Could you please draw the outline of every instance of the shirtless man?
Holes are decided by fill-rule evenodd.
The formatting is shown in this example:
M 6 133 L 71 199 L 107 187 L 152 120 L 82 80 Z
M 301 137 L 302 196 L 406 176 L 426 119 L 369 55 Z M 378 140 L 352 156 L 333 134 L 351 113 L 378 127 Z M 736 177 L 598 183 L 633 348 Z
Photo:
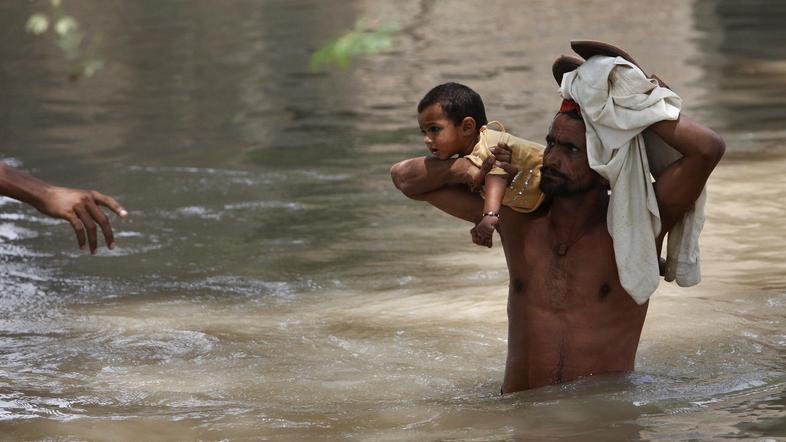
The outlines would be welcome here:
M 546 140 L 540 188 L 552 199 L 535 213 L 525 214 L 503 207 L 498 228 L 509 271 L 508 316 L 508 349 L 503 392 L 511 392 L 569 381 L 583 376 L 632 370 L 648 304 L 638 305 L 621 286 L 611 238 L 605 225 L 608 205 L 607 182 L 588 166 L 584 123 L 577 114 L 558 113 L 552 122 Z M 661 121 L 648 128 L 683 155 L 660 175 L 654 186 L 664 232 L 669 231 L 693 205 L 725 149 L 724 141 L 713 131 L 682 115 L 676 121 Z M 391 173 L 395 186 L 409 198 L 428 202 L 447 213 L 475 224 L 482 219 L 483 200 L 466 185 L 482 182 L 482 175 L 492 165 L 488 161 L 481 170 L 463 158 L 448 160 L 420 157 L 399 162 L 391 168 Z M 510 154 L 503 145 L 492 151 L 512 177 L 516 174 L 507 163 Z

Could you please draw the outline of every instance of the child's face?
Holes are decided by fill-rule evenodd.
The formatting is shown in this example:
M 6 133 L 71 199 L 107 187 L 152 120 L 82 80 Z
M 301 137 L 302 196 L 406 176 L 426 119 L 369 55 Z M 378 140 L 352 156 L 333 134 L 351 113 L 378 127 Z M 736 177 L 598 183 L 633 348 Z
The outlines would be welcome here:
M 475 144 L 474 129 L 474 120 L 468 117 L 458 126 L 448 119 L 440 104 L 435 104 L 428 107 L 418 114 L 418 122 L 424 137 L 424 142 L 429 151 L 436 157 L 442 160 L 447 159 L 457 154 L 466 154 L 470 153 Z

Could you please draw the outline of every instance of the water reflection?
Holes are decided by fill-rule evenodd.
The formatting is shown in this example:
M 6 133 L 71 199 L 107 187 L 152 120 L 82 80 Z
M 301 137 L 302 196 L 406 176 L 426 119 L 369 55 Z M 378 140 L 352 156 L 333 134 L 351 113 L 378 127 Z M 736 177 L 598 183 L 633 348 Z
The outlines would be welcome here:
M 785 277 L 780 172 L 786 164 L 778 103 L 782 99 L 781 46 L 760 35 L 774 35 L 780 5 L 764 2 L 743 11 L 726 1 L 671 2 L 654 12 L 647 2 L 586 1 L 561 10 L 548 1 L 502 1 L 479 11 L 476 4 L 432 1 L 331 3 L 303 1 L 168 2 L 155 8 L 140 2 L 73 3 L 73 12 L 104 34 L 108 67 L 88 82 L 71 85 L 59 74 L 56 53 L 44 43 L 14 33 L 34 8 L 24 1 L 0 5 L 0 99 L 6 112 L 0 122 L 1 154 L 56 182 L 76 186 L 91 185 L 117 196 L 132 211 L 130 219 L 116 223 L 119 248 L 94 259 L 72 249 L 70 228 L 4 199 L 0 208 L 0 428 L 12 438 L 69 437 L 135 439 L 142 432 L 170 439 L 241 438 L 343 438 L 364 440 L 513 439 L 613 440 L 783 436 Z M 729 142 L 729 155 L 711 181 L 707 228 L 702 238 L 704 283 L 688 291 L 664 284 L 653 300 L 633 375 L 600 377 L 499 398 L 496 394 L 504 365 L 506 272 L 500 249 L 479 250 L 469 242 L 468 226 L 400 196 L 390 184 L 387 167 L 398 159 L 423 152 L 413 110 L 422 93 L 438 82 L 458 79 L 481 91 L 489 112 L 523 136 L 542 140 L 557 101 L 549 63 L 577 36 L 620 42 L 685 96 L 689 114 L 720 129 Z M 404 29 L 395 51 L 361 60 L 351 70 L 312 74 L 306 72 L 309 49 L 353 24 L 358 15 L 398 20 Z M 636 7 L 651 13 L 631 15 Z
M 694 14 L 697 28 L 703 32 L 698 42 L 705 51 L 697 60 L 703 66 L 704 74 L 702 80 L 711 84 L 705 89 L 714 96 L 709 102 L 713 108 L 709 112 L 715 126 L 722 130 L 734 148 L 731 154 L 753 150 L 782 150 L 785 134 L 782 123 L 786 115 L 786 45 L 786 38 L 781 25 L 786 19 L 786 9 L 783 3 L 759 0 L 742 4 L 738 2 L 721 0 L 702 0 L 695 3 Z

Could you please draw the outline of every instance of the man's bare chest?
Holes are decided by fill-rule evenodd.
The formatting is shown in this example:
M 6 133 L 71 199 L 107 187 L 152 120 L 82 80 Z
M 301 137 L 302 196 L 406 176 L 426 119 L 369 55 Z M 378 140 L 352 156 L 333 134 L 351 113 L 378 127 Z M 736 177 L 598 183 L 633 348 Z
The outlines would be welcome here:
M 605 229 L 596 229 L 587 233 L 573 243 L 566 243 L 554 238 L 546 227 L 535 225 L 527 231 L 504 238 L 510 276 L 510 292 L 512 306 L 525 300 L 528 307 L 540 307 L 550 310 L 595 306 L 627 295 L 620 285 L 611 239 Z

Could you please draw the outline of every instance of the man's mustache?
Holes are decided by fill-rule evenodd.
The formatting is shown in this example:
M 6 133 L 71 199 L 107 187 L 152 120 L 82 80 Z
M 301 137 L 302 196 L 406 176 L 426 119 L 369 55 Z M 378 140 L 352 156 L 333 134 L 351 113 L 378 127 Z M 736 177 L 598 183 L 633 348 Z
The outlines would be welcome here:
M 563 179 L 567 179 L 566 175 L 549 166 L 543 166 L 541 169 L 541 174 L 547 173 L 550 175 L 558 177 Z

